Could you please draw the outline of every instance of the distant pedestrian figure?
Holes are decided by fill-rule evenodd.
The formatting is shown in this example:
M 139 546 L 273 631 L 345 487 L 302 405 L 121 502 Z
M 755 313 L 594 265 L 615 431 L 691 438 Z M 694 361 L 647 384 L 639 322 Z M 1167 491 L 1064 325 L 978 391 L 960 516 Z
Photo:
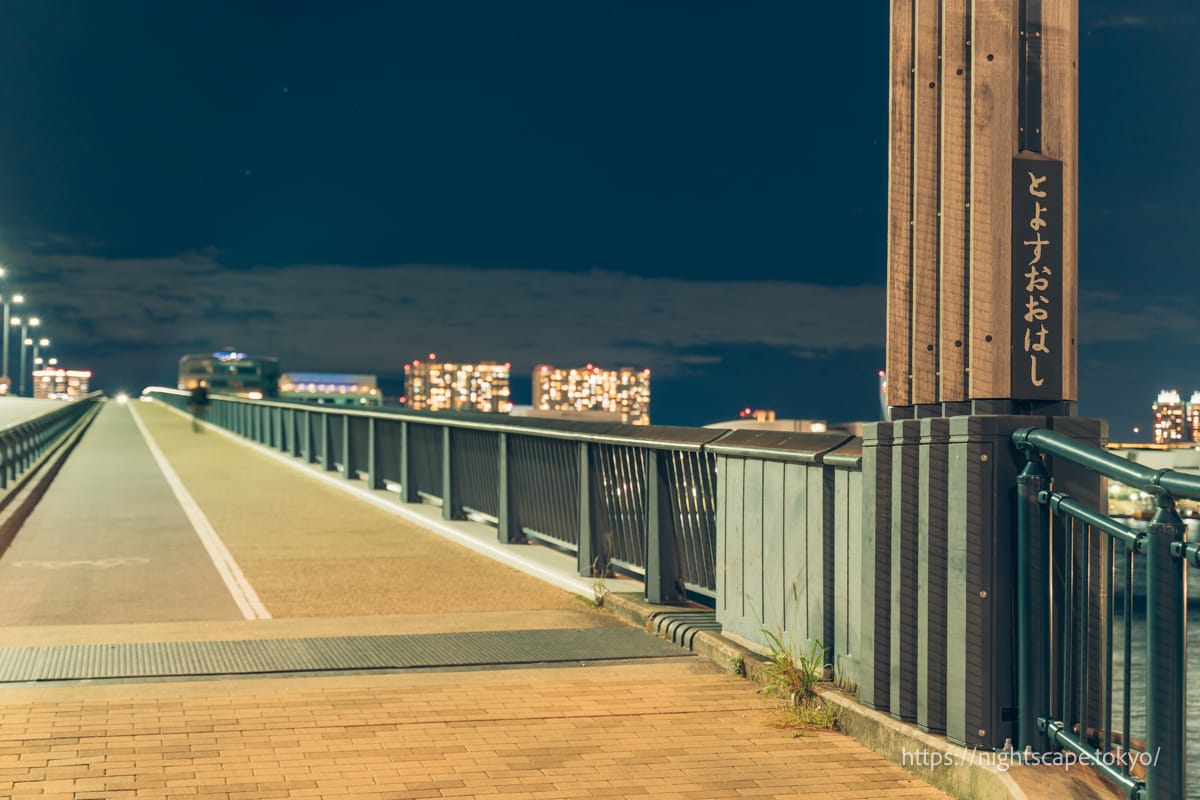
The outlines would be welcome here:
M 205 383 L 201 382 L 192 391 L 189 400 L 188 406 L 192 416 L 192 428 L 194 432 L 201 432 L 202 428 L 201 424 L 204 420 L 209 403 L 208 391 Z

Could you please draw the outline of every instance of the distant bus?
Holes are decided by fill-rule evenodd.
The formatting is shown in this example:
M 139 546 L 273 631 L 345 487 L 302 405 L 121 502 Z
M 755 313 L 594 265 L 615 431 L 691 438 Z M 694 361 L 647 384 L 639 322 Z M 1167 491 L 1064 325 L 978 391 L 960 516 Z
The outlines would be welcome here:
M 218 353 L 186 355 L 180 359 L 178 388 L 185 391 L 192 391 L 199 385 L 204 384 L 210 393 L 232 395 L 256 399 L 277 397 L 280 372 L 278 359 L 273 357 L 253 356 L 236 352 L 216 352 Z

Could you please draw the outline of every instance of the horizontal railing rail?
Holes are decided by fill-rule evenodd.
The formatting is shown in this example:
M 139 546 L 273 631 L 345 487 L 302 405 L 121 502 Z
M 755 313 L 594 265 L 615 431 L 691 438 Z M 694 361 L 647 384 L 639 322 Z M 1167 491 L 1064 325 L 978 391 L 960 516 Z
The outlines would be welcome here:
M 1028 463 L 1018 479 L 1018 745 L 1027 753 L 1046 753 L 1059 749 L 1071 751 L 1117 785 L 1128 798 L 1183 798 L 1186 785 L 1186 574 L 1189 561 L 1200 567 L 1200 550 L 1186 542 L 1186 528 L 1175 507 L 1175 499 L 1200 499 L 1200 478 L 1170 470 L 1152 470 L 1044 429 L 1022 429 L 1013 433 L 1013 444 L 1024 452 Z M 1055 489 L 1042 456 L 1052 456 L 1056 470 L 1067 463 L 1156 496 L 1156 513 L 1144 532 L 1135 530 Z M 1140 622 L 1146 632 L 1143 694 L 1135 699 L 1135 603 L 1137 562 L 1144 564 L 1145 600 Z M 1145 712 L 1145 737 L 1135 736 L 1132 723 L 1134 706 Z M 1120 627 L 1115 627 L 1118 570 L 1121 578 Z M 1115 641 L 1120 633 L 1120 671 L 1114 669 Z M 1114 706 L 1114 689 L 1120 692 L 1119 708 Z

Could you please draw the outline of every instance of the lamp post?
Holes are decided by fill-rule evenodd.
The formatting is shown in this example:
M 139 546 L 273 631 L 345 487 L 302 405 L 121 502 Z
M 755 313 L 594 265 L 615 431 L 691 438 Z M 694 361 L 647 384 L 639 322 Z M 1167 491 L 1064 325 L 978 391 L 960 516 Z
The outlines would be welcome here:
M 40 324 L 40 320 L 36 317 L 28 317 L 26 318 L 13 318 L 11 322 L 13 326 L 20 325 L 21 329 L 21 355 L 20 366 L 21 374 L 19 395 L 26 396 L 26 380 L 28 375 L 27 364 L 27 348 L 33 344 L 33 340 L 27 336 L 29 327 L 36 327 Z
M 49 346 L 51 341 L 47 338 L 42 338 L 34 341 L 32 351 L 32 369 L 35 373 L 39 368 L 41 361 L 39 357 L 39 348 Z M 36 396 L 36 382 L 31 374 L 30 396 Z
M 2 388 L 0 392 L 7 394 L 11 393 L 12 383 L 9 377 L 9 358 L 10 350 L 9 339 L 10 317 L 10 305 L 24 303 L 24 297 L 20 294 L 11 294 L 5 293 L 3 297 L 3 312 L 4 318 L 2 352 L 2 367 L 0 367 L 0 384 Z M 4 273 L 0 271 L 0 278 Z

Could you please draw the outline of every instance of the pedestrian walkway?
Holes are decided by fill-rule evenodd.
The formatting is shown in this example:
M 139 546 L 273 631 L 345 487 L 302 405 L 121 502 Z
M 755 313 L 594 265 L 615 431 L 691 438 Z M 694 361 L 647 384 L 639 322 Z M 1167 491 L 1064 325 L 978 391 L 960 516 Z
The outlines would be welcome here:
M 669 644 L 572 652 L 569 660 L 549 664 L 543 642 L 573 636 L 590 647 L 624 624 L 583 599 L 484 557 L 212 431 L 194 435 L 187 419 L 155 405 L 106 406 L 46 497 L 46 514 L 0 560 L 0 590 L 32 569 L 22 561 L 61 561 L 39 572 L 38 602 L 22 602 L 18 591 L 3 598 L 17 607 L 0 633 L 0 647 L 44 653 L 81 647 L 183 643 L 177 652 L 204 652 L 199 643 L 257 642 L 292 647 L 324 638 L 445 636 L 458 660 L 356 664 L 343 660 L 290 662 L 273 676 L 155 672 L 157 678 L 73 672 L 60 681 L 0 683 L 0 795 L 16 797 L 377 798 L 453 797 L 558 798 L 798 798 L 945 797 L 843 735 L 772 727 L 772 710 L 752 684 Z M 200 513 L 267 614 L 242 615 L 221 575 L 221 559 L 185 535 L 198 517 L 164 500 L 168 478 L 147 468 L 157 447 Z M 123 529 L 143 494 L 157 521 L 131 536 Z M 484 640 L 509 655 L 473 662 Z M 49 517 L 63 503 L 90 509 L 73 517 Z M 125 599 L 106 609 L 119 585 Z M 154 444 L 141 437 L 138 419 Z

